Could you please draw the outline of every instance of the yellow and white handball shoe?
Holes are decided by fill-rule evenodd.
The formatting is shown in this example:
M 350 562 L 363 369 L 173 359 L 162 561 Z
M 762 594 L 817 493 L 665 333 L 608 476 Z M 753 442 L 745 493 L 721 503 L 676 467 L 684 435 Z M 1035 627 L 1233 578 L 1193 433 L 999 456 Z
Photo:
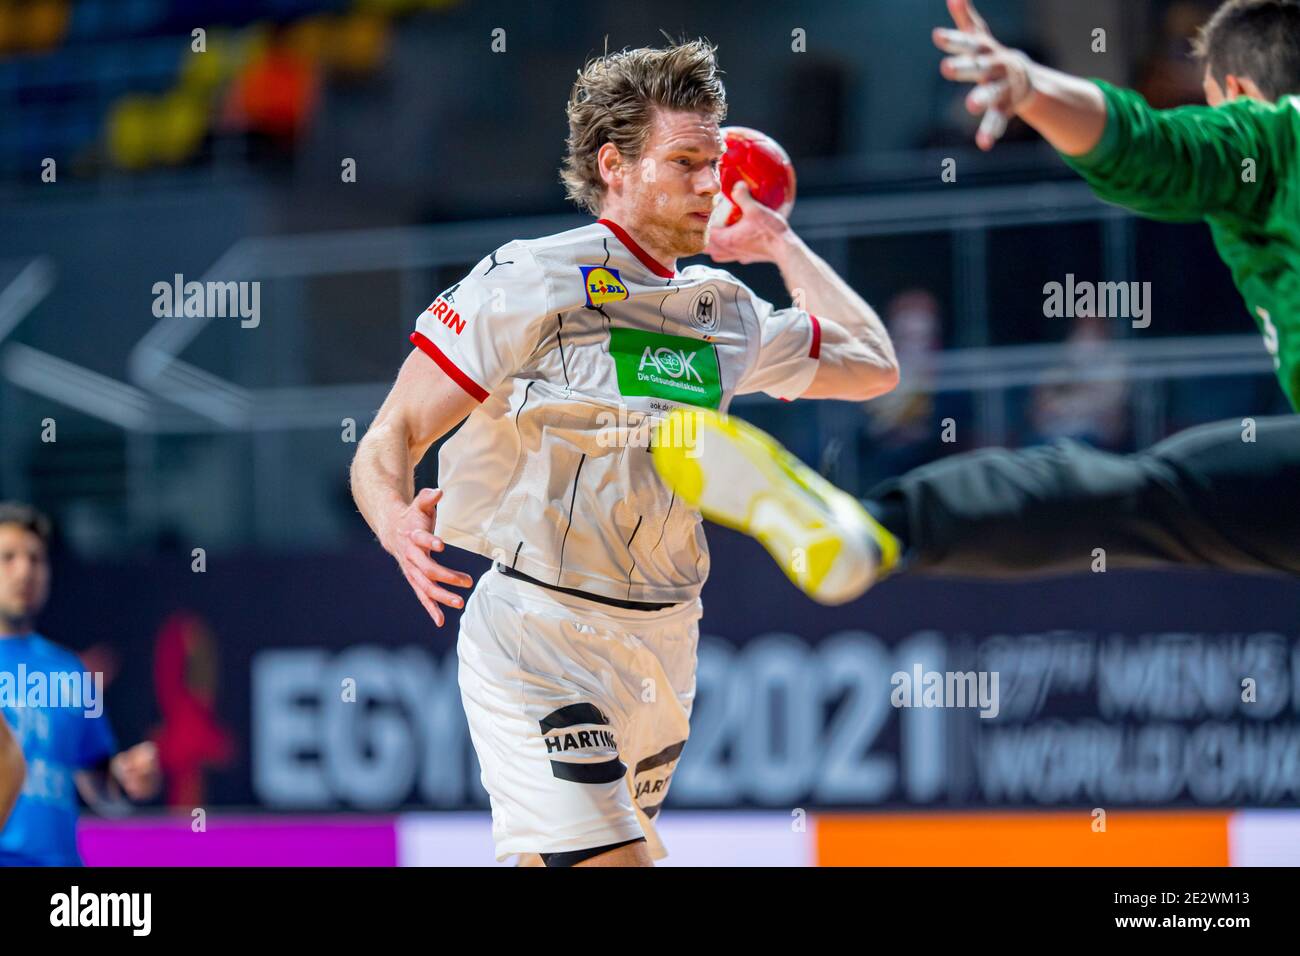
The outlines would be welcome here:
M 857 598 L 897 564 L 900 543 L 853 498 L 807 467 L 766 433 L 744 421 L 707 410 L 677 408 L 659 425 L 653 444 L 653 463 L 666 484 L 708 519 L 758 539 L 793 583 L 817 602 L 828 605 L 842 604 Z

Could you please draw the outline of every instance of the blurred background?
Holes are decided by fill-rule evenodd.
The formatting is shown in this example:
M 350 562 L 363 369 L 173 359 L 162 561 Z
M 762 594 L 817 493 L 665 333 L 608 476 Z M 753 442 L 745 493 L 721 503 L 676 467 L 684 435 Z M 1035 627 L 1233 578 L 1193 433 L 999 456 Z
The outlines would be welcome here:
M 406 338 L 425 305 L 497 244 L 582 225 L 558 183 L 570 82 L 589 55 L 702 35 L 719 44 L 733 123 L 763 129 L 788 148 L 800 177 L 794 227 L 886 317 L 904 368 L 900 391 L 866 405 L 740 398 L 733 407 L 851 492 L 942 455 L 1070 437 L 1123 453 L 1196 423 L 1287 412 L 1262 343 L 1203 226 L 1149 223 L 1097 202 L 1032 131 L 1017 126 L 991 155 L 977 152 L 961 89 L 940 79 L 929 29 L 948 22 L 942 0 L 627 4 L 443 0 L 0 0 L 0 497 L 34 502 L 57 522 L 54 593 L 40 630 L 109 675 L 109 711 L 123 743 L 156 739 L 168 773 L 165 797 L 131 820 L 82 821 L 86 862 L 490 863 L 489 819 L 455 684 L 454 623 L 435 629 L 354 508 L 346 485 L 349 460 L 410 346 Z M 1109 574 L 1007 585 L 899 579 L 833 611 L 807 604 L 753 543 L 714 527 L 694 734 L 675 776 L 662 826 L 674 863 L 1300 863 L 1300 825 L 1285 809 L 1300 799 L 1300 587 L 1288 581 L 1183 573 Z M 1139 88 L 1159 107 L 1200 101 L 1188 40 L 1216 5 L 1192 0 L 985 0 L 980 10 L 1003 40 L 1058 68 Z M 999 669 L 1002 716 L 889 707 L 890 674 L 920 663 L 927 669 Z M 1152 283 L 1150 327 L 1101 317 L 1045 318 L 1043 285 L 1068 278 Z M 157 285 L 179 281 L 258 283 L 259 318 L 160 316 Z M 773 266 L 734 270 L 767 299 L 789 301 Z M 1241 675 L 1258 678 L 1260 703 L 1240 702 Z M 451 561 L 476 575 L 487 562 L 457 551 Z M 1102 839 L 1091 824 L 1100 807 L 1117 821 Z M 351 676 L 360 700 L 339 702 L 340 681 Z M 432 452 L 417 477 L 436 483 Z

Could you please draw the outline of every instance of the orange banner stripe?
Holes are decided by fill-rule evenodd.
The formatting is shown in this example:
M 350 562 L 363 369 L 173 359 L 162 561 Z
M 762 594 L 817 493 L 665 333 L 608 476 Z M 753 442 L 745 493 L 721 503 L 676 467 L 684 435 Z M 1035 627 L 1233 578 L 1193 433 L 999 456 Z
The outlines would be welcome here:
M 814 823 L 818 865 L 827 866 L 1227 866 L 1229 862 L 1228 812 L 1162 812 L 1114 810 L 1107 814 L 1105 832 L 1094 832 L 1091 810 L 1080 809 L 1074 812 L 846 815 L 817 814 Z

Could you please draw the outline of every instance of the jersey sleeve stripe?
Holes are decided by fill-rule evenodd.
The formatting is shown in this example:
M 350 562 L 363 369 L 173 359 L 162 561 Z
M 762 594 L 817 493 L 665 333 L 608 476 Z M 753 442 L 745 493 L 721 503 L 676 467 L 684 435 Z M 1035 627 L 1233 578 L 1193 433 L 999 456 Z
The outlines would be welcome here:
M 489 393 L 471 379 L 454 364 L 434 343 L 421 333 L 417 331 L 410 334 L 410 341 L 418 348 L 426 354 L 452 379 L 473 398 L 482 404 L 487 398 Z
M 821 332 L 820 323 L 816 316 L 809 314 L 812 325 L 812 342 L 809 354 L 809 357 L 813 359 L 819 359 L 821 336 Z

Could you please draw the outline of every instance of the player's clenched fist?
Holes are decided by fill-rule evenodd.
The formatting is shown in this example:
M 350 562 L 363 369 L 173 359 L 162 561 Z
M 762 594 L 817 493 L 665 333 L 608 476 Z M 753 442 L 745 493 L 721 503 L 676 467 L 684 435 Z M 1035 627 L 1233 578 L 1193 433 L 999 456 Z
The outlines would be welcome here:
M 753 199 L 746 184 L 742 181 L 733 186 L 731 199 L 741 210 L 742 218 L 734 224 L 710 229 L 706 254 L 718 262 L 739 262 L 743 264 L 775 261 L 790 233 L 789 224 L 783 216 Z
M 150 741 L 145 741 L 116 755 L 110 763 L 110 772 L 129 798 L 136 801 L 150 800 L 157 795 L 161 785 L 161 773 L 156 744 Z
M 443 497 L 441 489 L 425 489 L 420 491 L 409 505 L 398 513 L 382 543 L 387 551 L 395 557 L 404 575 L 419 599 L 439 627 L 445 623 L 445 616 L 439 604 L 460 609 L 465 604 L 462 597 L 440 586 L 438 582 L 459 587 L 470 587 L 473 582 L 469 575 L 443 566 L 432 559 L 429 551 L 444 551 L 445 543 L 434 535 L 437 502 Z
M 957 26 L 957 30 L 938 28 L 933 31 L 933 40 L 939 48 L 950 55 L 941 62 L 940 73 L 949 80 L 977 84 L 966 99 L 967 109 L 973 114 L 985 114 L 975 138 L 981 150 L 990 150 L 1005 132 L 1008 121 L 1033 95 L 1032 62 L 1025 54 L 1005 47 L 996 40 L 969 0 L 948 0 L 948 8 Z

